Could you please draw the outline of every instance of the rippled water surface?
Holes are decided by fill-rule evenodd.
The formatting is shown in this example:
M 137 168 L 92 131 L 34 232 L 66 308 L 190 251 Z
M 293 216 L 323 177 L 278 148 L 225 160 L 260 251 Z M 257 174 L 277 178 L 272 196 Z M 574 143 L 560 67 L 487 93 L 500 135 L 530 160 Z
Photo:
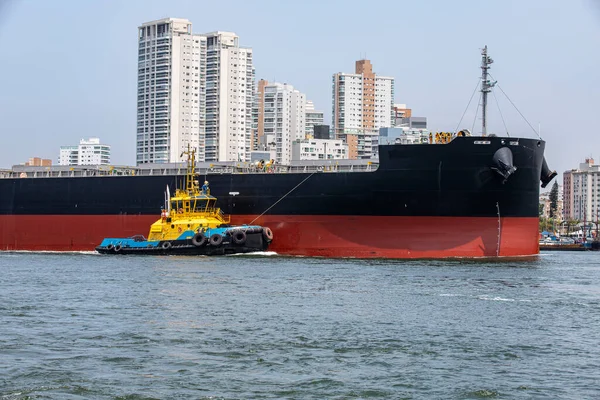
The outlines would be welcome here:
M 502 262 L 329 260 L 272 256 L 239 256 L 212 258 L 109 256 L 81 254 L 0 253 L 0 399 L 156 399 L 237 398 L 342 399 L 356 398 L 459 399 L 600 399 L 600 253 L 547 253 L 535 259 Z

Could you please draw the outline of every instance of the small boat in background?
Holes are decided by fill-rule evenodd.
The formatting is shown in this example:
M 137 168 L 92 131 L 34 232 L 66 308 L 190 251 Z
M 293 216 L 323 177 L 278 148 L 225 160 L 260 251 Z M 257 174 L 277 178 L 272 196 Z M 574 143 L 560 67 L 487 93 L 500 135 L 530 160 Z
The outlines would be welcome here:
M 586 240 L 588 241 L 575 240 L 568 238 L 563 237 L 559 238 L 554 236 L 550 237 L 547 237 L 539 241 L 539 246 L 540 250 L 549 251 L 596 251 L 600 250 L 600 242 L 597 240 Z
M 273 233 L 269 228 L 256 225 L 230 225 L 230 217 L 226 215 L 216 206 L 217 198 L 211 195 L 207 180 L 201 188 L 195 176 L 195 150 L 187 151 L 188 158 L 184 189 L 176 189 L 174 196 L 170 196 L 169 187 L 167 186 L 165 198 L 165 207 L 161 213 L 161 218 L 152 224 L 147 239 L 142 234 L 126 238 L 105 238 L 96 248 L 97 252 L 104 254 L 219 255 L 266 251 L 273 238 Z

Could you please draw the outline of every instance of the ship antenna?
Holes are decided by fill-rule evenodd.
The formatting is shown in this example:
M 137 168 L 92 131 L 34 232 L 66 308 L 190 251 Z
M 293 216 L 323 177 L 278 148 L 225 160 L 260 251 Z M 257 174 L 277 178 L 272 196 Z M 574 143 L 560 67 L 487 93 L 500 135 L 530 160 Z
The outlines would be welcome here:
M 487 45 L 481 50 L 482 58 L 481 65 L 482 73 L 481 82 L 482 104 L 482 136 L 487 136 L 487 94 L 491 92 L 492 87 L 497 83 L 495 82 L 490 82 L 488 75 L 488 71 L 491 67 L 490 66 L 493 62 L 492 58 L 488 56 L 487 51 Z

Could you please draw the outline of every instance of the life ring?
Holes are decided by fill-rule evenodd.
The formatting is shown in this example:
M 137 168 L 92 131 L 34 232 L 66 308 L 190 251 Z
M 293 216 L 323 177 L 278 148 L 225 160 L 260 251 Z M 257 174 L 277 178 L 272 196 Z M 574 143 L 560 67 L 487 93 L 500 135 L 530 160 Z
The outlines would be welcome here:
M 106 247 L 106 249 L 110 251 L 111 250 L 115 247 L 114 246 L 112 243 L 109 243 Z
M 234 243 L 240 245 L 245 243 L 247 238 L 246 232 L 245 232 L 242 230 L 235 230 L 231 235 Z
M 183 209 L 181 208 L 178 209 L 178 214 L 183 214 Z
M 163 248 L 161 249 L 167 250 L 171 248 L 172 247 L 172 243 L 168 241 L 164 241 L 166 242 L 163 242 L 161 246 Z
M 118 244 L 114 246 L 114 250 L 115 252 L 119 252 L 122 248 L 121 244 Z
M 193 245 L 198 247 L 203 246 L 206 242 L 206 238 L 202 232 L 197 232 L 192 239 L 192 243 Z
M 211 235 L 209 240 L 210 244 L 211 245 L 217 247 L 215 246 L 219 246 L 222 244 L 223 238 L 219 233 L 213 233 L 215 234 Z
M 323 172 L 324 169 L 323 166 L 319 166 L 318 168 L 317 166 L 317 171 L 319 172 Z
M 178 230 L 178 232 L 181 233 L 182 231 L 182 229 L 179 225 Z
M 270 228 L 266 227 L 264 227 L 263 230 L 263 235 L 266 239 L 268 241 L 272 241 L 273 239 L 273 234 Z

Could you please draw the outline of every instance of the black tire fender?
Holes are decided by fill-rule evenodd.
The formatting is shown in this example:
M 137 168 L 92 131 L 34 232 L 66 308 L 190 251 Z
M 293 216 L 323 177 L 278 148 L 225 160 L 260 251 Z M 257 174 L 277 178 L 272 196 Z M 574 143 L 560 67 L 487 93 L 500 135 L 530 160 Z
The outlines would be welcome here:
M 206 242 L 207 240 L 203 233 L 201 232 L 197 232 L 192 239 L 192 244 L 197 247 L 203 246 Z
M 266 227 L 264 227 L 263 230 L 263 235 L 268 242 L 269 240 L 269 242 L 273 240 L 273 233 L 270 228 Z
M 223 240 L 223 236 L 218 233 L 215 233 L 211 235 L 209 240 L 210 244 L 211 245 L 216 247 L 221 245 Z
M 232 233 L 231 235 L 234 243 L 240 245 L 245 243 L 247 238 L 246 232 L 245 232 L 242 230 L 237 230 L 233 232 Z
M 172 247 L 172 243 L 168 241 L 166 241 L 161 244 L 162 249 L 167 250 L 171 248 Z

